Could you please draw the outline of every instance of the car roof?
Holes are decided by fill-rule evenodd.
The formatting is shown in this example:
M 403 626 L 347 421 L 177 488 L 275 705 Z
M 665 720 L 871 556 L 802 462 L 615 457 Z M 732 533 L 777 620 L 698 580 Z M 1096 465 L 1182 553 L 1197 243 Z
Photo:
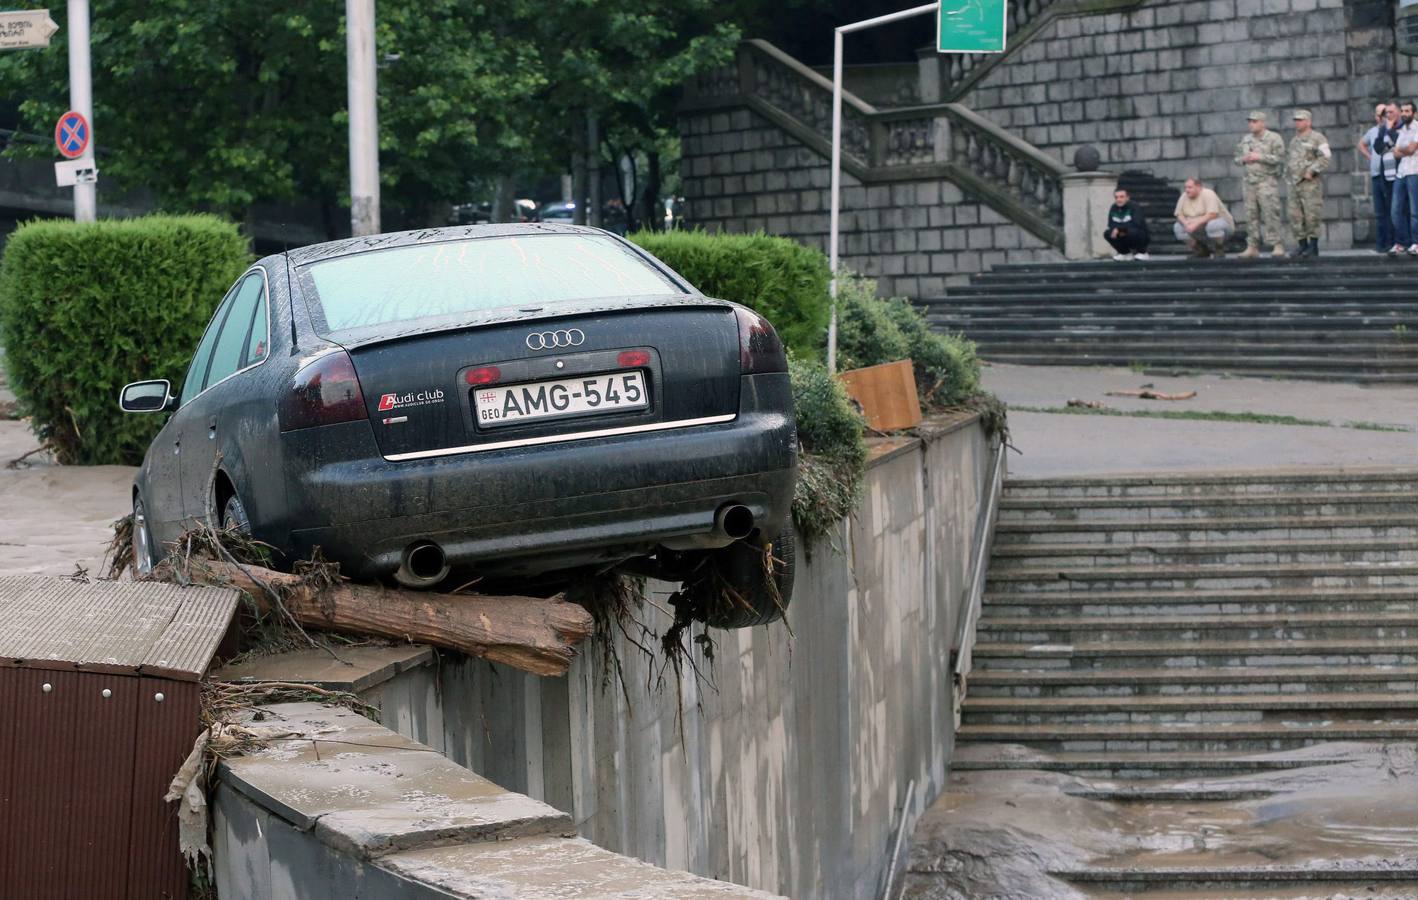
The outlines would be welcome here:
M 603 236 L 612 234 L 599 228 L 553 223 L 510 223 L 506 224 L 487 224 L 421 229 L 350 238 L 304 246 L 267 258 L 274 259 L 285 255 L 293 265 L 301 266 L 332 258 L 388 248 L 479 238 L 545 234 L 581 234 Z

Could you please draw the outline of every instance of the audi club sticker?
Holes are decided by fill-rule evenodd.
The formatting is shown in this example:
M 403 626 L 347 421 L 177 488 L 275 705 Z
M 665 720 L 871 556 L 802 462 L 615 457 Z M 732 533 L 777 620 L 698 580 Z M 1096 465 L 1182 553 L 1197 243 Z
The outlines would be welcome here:
M 586 339 L 586 335 L 579 328 L 529 333 L 525 340 L 526 346 L 532 350 L 542 350 L 568 348 L 582 345 Z
M 444 402 L 445 395 L 441 389 L 435 389 L 401 394 L 389 393 L 381 395 L 377 411 L 384 412 L 406 408 L 430 405 Z

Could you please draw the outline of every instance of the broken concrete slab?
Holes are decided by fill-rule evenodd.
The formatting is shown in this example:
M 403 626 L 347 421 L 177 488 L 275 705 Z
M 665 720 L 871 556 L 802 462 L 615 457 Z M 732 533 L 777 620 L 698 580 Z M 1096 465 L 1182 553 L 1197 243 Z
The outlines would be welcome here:
M 682 872 L 673 872 L 599 848 L 583 838 L 544 836 L 505 842 L 487 843 L 398 853 L 379 860 L 379 867 L 443 889 L 457 897 L 500 898 L 504 897 L 553 896 L 566 900 L 603 897 L 692 900 L 699 898 L 770 898 L 775 895 Z
M 411 669 L 433 664 L 434 650 L 426 644 L 401 644 L 389 646 L 362 646 L 342 647 L 334 654 L 322 648 L 309 648 L 249 658 L 214 669 L 209 676 L 214 681 L 242 683 L 281 682 L 308 684 L 332 690 L 341 690 L 359 694 L 372 689 Z
M 344 709 L 311 703 L 288 703 L 259 708 L 246 717 L 247 727 L 265 733 L 270 745 L 247 756 L 224 760 L 215 796 L 215 877 L 221 896 L 244 900 L 273 896 L 392 897 L 421 900 L 452 897 L 487 900 L 533 896 L 568 898 L 771 898 L 761 891 L 658 867 L 599 848 L 576 835 L 570 818 L 544 804 L 510 792 L 452 763 L 430 749 Z
M 222 762 L 221 780 L 302 831 L 312 831 L 330 847 L 368 859 L 395 851 L 456 842 L 482 840 L 574 830 L 569 816 L 549 806 L 506 790 L 453 763 L 434 750 L 395 733 L 352 712 L 315 703 L 290 703 L 264 707 L 247 719 L 272 735 L 268 748 Z

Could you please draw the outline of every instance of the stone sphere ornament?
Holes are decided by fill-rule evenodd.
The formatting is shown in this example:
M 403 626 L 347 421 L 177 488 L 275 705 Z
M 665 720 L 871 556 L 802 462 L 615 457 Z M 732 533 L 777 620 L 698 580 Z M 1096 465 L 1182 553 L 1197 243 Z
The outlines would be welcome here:
M 1099 170 L 1101 158 L 1099 151 L 1091 145 L 1083 145 L 1076 150 L 1073 161 L 1075 169 L 1080 172 L 1090 172 Z

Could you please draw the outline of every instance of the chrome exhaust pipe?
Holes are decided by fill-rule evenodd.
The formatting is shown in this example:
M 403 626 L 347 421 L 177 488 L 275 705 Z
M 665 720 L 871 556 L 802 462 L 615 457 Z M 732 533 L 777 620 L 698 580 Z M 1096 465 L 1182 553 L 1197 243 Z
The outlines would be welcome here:
M 395 580 L 405 587 L 420 589 L 430 588 L 442 581 L 448 576 L 450 570 L 443 548 L 429 540 L 410 544 L 403 552 L 399 569 L 394 573 Z
M 714 519 L 714 534 L 734 540 L 746 538 L 754 531 L 754 516 L 752 511 L 746 506 L 739 504 L 725 504 L 716 511 Z

